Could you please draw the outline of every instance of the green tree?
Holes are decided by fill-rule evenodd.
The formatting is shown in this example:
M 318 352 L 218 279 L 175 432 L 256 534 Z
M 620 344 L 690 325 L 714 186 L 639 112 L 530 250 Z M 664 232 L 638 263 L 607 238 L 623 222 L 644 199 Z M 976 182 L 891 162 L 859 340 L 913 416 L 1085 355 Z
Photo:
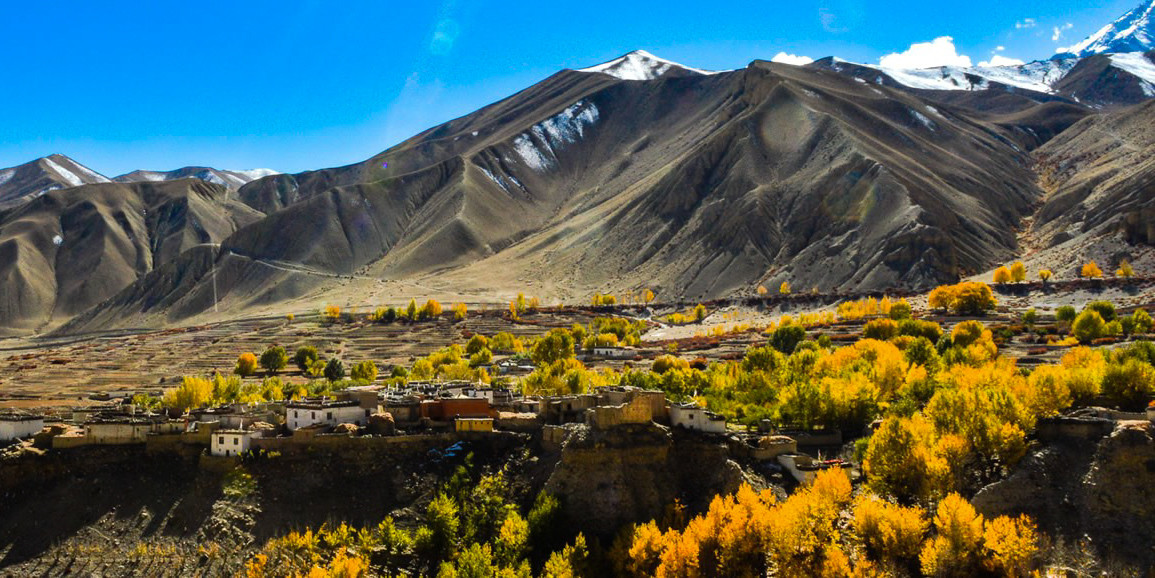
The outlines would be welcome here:
M 541 338 L 534 344 L 531 354 L 531 358 L 538 366 L 545 366 L 564 359 L 572 358 L 574 354 L 574 341 L 572 335 L 567 329 L 555 328 Z
M 351 379 L 358 381 L 372 382 L 376 380 L 378 373 L 378 369 L 373 361 L 367 360 L 358 363 L 354 365 L 351 371 Z
M 336 358 L 332 358 L 326 363 L 324 370 L 324 377 L 331 382 L 339 381 L 345 377 L 346 372 L 343 364 L 341 360 Z
M 270 375 L 274 375 L 286 366 L 288 361 L 286 350 L 280 346 L 269 346 L 262 354 L 259 361 L 262 368 Z
M 405 315 L 406 319 L 412 322 L 417 320 L 418 316 L 418 307 L 415 299 L 411 299 L 409 305 L 407 306 Z
M 798 344 L 805 340 L 806 332 L 804 328 L 798 325 L 791 324 L 778 327 L 770 336 L 769 343 L 773 348 L 787 355 L 793 353 Z
M 302 346 L 297 351 L 294 357 L 294 361 L 298 368 L 303 372 L 307 372 L 309 369 L 312 363 L 319 359 L 318 350 L 313 346 Z
M 466 344 L 465 353 L 471 355 L 477 353 L 483 349 L 487 349 L 489 346 L 489 339 L 479 333 L 472 335 Z

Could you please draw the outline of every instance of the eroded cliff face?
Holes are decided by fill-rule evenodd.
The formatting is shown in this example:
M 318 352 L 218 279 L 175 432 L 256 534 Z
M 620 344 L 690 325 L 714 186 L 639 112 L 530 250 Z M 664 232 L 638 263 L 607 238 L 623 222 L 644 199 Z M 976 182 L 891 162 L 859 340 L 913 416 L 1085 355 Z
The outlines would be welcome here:
M 1102 560 L 1109 562 L 1116 561 L 1139 568 L 1155 567 L 1155 430 L 1150 422 L 1118 422 L 1113 432 L 1097 441 L 1075 440 L 1059 440 L 1048 443 L 1025 458 L 1010 477 L 986 487 L 974 497 L 973 503 L 986 516 L 1025 513 L 1035 518 L 1043 532 L 1073 544 L 1085 541 L 1091 545 Z
M 757 476 L 746 472 L 732 459 L 725 443 L 654 424 L 624 426 L 602 431 L 582 427 L 573 429 L 562 446 L 560 458 L 543 490 L 560 498 L 569 518 L 584 532 L 610 538 L 624 525 L 660 519 L 667 508 L 677 500 L 692 512 L 703 511 L 715 495 L 735 492 L 744 480 L 762 489 L 767 483 Z

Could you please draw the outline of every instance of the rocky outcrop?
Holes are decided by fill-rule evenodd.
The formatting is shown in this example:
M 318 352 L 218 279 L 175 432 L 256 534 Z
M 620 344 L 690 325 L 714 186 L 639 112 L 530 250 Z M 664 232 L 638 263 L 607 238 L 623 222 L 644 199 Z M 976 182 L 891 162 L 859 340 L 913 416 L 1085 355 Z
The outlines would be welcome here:
M 693 511 L 704 510 L 714 495 L 734 492 L 747 477 L 740 466 L 731 459 L 726 443 L 652 424 L 628 425 L 600 431 L 584 427 L 573 428 L 562 446 L 560 459 L 546 484 L 544 491 L 559 497 L 568 516 L 582 531 L 592 535 L 610 537 L 624 525 L 661 518 L 664 511 L 677 500 Z
M 1149 421 L 1121 421 L 1111 434 L 1096 442 L 1077 439 L 1051 441 L 1025 458 L 1010 476 L 981 490 L 971 501 L 986 516 L 1028 514 L 1034 518 L 1042 531 L 1054 537 L 1062 537 L 1071 543 L 1088 540 L 1102 559 L 1122 562 L 1130 566 L 1145 568 L 1155 564 L 1155 551 L 1151 546 L 1155 538 L 1155 433 Z

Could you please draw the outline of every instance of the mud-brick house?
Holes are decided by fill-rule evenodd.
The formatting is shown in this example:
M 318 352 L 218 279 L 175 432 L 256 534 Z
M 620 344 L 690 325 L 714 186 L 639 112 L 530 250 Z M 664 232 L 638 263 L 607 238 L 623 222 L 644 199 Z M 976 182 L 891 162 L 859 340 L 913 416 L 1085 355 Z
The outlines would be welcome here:
M 97 418 L 84 423 L 84 436 L 90 444 L 111 445 L 145 443 L 148 434 L 154 430 L 154 418 L 119 417 Z
M 362 426 L 367 425 L 369 417 L 375 413 L 373 409 L 364 407 L 356 400 L 348 400 L 338 401 L 322 399 L 292 402 L 285 405 L 285 421 L 289 431 L 317 424 L 333 426 L 344 423 L 352 423 Z
M 14 413 L 0 413 L 0 441 L 9 441 L 31 437 L 41 431 L 44 426 L 44 417 L 41 415 L 37 415 Z
M 480 397 L 470 397 L 463 396 L 421 401 L 420 412 L 421 417 L 436 421 L 447 421 L 457 418 L 491 418 L 494 414 L 487 399 Z
M 713 433 L 723 433 L 727 430 L 725 418 L 692 403 L 684 404 L 674 404 L 669 407 L 671 425 L 691 430 Z
M 493 418 L 484 417 L 486 418 L 470 417 L 472 418 L 458 418 L 454 419 L 454 430 L 458 432 L 494 432 L 494 422 Z
M 241 455 L 250 450 L 252 444 L 253 432 L 248 430 L 234 429 L 220 430 L 213 433 L 210 444 L 210 455 L 228 457 Z

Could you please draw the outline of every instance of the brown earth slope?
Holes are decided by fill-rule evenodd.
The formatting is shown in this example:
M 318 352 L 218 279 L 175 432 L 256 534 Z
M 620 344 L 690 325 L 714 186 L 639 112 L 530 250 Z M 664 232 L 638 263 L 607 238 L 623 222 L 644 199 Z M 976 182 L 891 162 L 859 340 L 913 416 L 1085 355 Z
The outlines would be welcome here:
M 340 168 L 263 178 L 240 189 L 239 198 L 268 215 L 224 239 L 209 276 L 193 276 L 166 295 L 156 295 L 157 279 L 145 278 L 95 317 L 131 324 L 143 309 L 141 300 L 170 303 L 169 321 L 199 315 L 214 303 L 237 310 L 301 299 L 342 301 L 343 296 L 365 294 L 373 280 L 404 280 L 437 291 L 494 296 L 541 282 L 542 298 L 582 300 L 595 290 L 620 291 L 649 285 L 668 297 L 703 298 L 748 291 L 758 284 L 788 280 L 797 287 L 860 289 L 930 285 L 984 268 L 1016 254 L 1015 229 L 1041 197 L 1027 152 L 1015 143 L 1014 119 L 995 122 L 977 117 L 971 108 L 930 103 L 909 91 L 866 85 L 838 72 L 756 62 L 746 69 L 713 75 L 686 73 L 633 82 L 598 73 L 565 71 L 505 100 L 428 131 L 365 162 Z
M 0 327 L 11 333 L 59 323 L 109 299 L 141 276 L 178 258 L 185 250 L 200 244 L 220 242 L 240 225 L 254 221 L 261 215 L 244 205 L 223 200 L 224 189 L 194 179 L 167 183 L 99 184 L 54 191 L 0 215 Z

